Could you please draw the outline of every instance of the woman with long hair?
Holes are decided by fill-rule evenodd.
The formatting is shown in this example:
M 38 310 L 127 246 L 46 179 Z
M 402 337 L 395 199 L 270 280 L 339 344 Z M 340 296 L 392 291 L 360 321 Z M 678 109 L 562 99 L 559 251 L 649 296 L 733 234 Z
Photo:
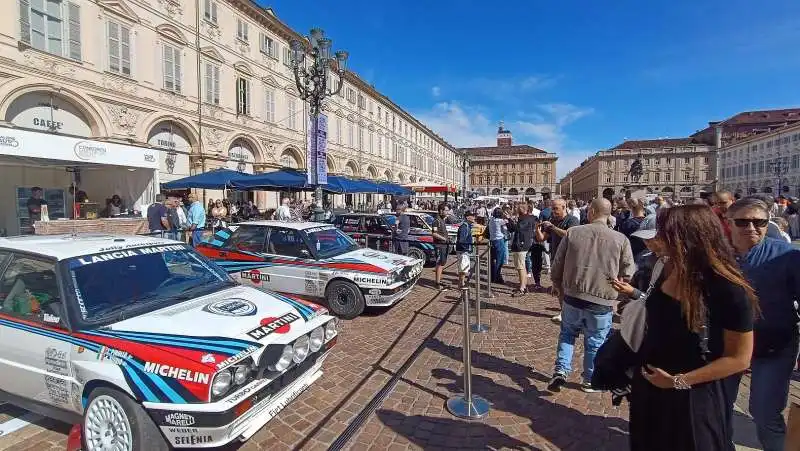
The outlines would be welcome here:
M 719 219 L 708 206 L 687 205 L 663 209 L 658 213 L 655 231 L 647 245 L 667 262 L 658 282 L 646 301 L 647 329 L 640 351 L 643 365 L 634 376 L 630 404 L 630 441 L 632 450 L 709 451 L 734 449 L 730 436 L 730 419 L 726 411 L 726 397 L 722 381 L 727 377 L 741 372 L 749 367 L 753 346 L 753 322 L 758 308 L 755 293 L 738 268 L 731 246 L 723 234 Z

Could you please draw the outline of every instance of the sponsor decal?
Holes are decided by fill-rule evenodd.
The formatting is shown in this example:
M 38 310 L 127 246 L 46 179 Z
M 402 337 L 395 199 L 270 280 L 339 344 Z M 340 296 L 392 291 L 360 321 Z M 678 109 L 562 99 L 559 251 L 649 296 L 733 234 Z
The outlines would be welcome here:
M 102 346 L 97 354 L 97 360 L 102 361 L 109 361 L 117 365 L 125 365 L 125 360 L 131 358 L 131 356 L 128 352 L 120 351 L 116 349 L 105 347 L 107 346 Z
M 367 305 L 372 305 L 381 303 L 382 297 L 379 295 L 366 295 L 365 297 L 365 301 Z
M 75 271 L 70 271 L 72 281 L 74 289 L 74 293 L 83 319 L 86 319 L 88 314 L 82 295 L 80 291 L 76 276 Z M 78 352 L 82 352 L 80 346 Z
M 207 364 L 211 364 L 216 363 L 216 361 L 215 357 L 211 354 L 206 354 L 201 357 L 201 363 Z
M 69 391 L 69 386 L 67 380 L 62 378 L 45 374 L 44 380 L 48 395 L 51 401 L 57 404 L 61 404 L 62 405 L 71 403 L 71 399 Z
M 379 289 L 371 289 L 367 292 L 372 295 L 379 295 L 381 294 L 381 290 Z
M 166 428 L 169 433 L 176 434 L 196 434 L 200 433 L 198 428 L 183 427 L 168 427 Z
M 194 371 L 162 364 L 150 362 L 145 362 L 144 371 L 166 377 L 205 385 L 209 384 L 210 379 L 210 375 L 206 373 L 202 373 Z
M 246 349 L 228 358 L 222 362 L 218 363 L 216 367 L 217 370 L 221 370 L 237 362 L 243 358 L 251 354 L 256 351 L 260 347 L 254 345 L 249 347 Z
M 387 259 L 387 257 L 383 254 L 376 252 L 365 251 L 362 255 L 367 258 L 382 259 Z
M 48 313 L 44 313 L 43 318 L 43 322 L 54 324 L 59 324 L 61 320 L 59 316 L 53 315 Z
M 58 349 L 54 347 L 48 347 L 45 352 L 45 360 L 44 360 L 46 372 L 61 375 L 69 375 L 69 366 L 67 354 L 67 351 Z
M 303 230 L 306 234 L 310 234 L 322 231 L 334 229 L 335 228 L 332 224 L 331 226 L 322 226 Z
M 259 284 L 262 282 L 269 282 L 271 277 L 267 274 L 261 273 L 258 269 L 253 269 L 255 270 L 243 271 L 239 274 L 242 279 L 250 280 L 255 284 Z
M 194 445 L 212 443 L 213 439 L 211 435 L 196 435 L 179 435 L 173 437 L 173 445 Z
M 301 394 L 309 385 L 307 382 L 305 382 L 291 392 L 285 399 L 274 406 L 269 412 L 270 416 L 275 416 L 284 408 Z
M 249 300 L 236 298 L 238 299 L 229 299 L 212 303 L 205 306 L 204 310 L 210 313 L 223 316 L 233 316 L 237 317 L 254 315 L 257 311 L 257 308 L 255 304 Z
M 259 340 L 264 338 L 273 333 L 284 334 L 290 332 L 290 324 L 300 318 L 296 313 L 290 312 L 278 318 L 270 317 L 262 319 L 260 326 L 248 332 L 247 335 L 254 339 Z
M 131 257 L 135 256 L 152 254 L 172 251 L 185 250 L 187 246 L 180 244 L 175 245 L 167 245 L 147 247 L 115 251 L 106 253 L 89 256 L 79 257 L 77 260 L 83 265 L 87 265 L 95 263 Z
M 174 412 L 166 415 L 164 421 L 168 424 L 174 426 L 179 426 L 186 427 L 194 425 L 196 421 L 194 416 L 181 412 Z
M 230 396 L 226 401 L 227 403 L 232 404 L 237 404 L 239 401 L 256 392 L 262 387 L 267 384 L 256 382 L 252 384 L 245 387 L 239 391 Z M 271 393 L 265 400 L 266 400 L 272 397 Z M 260 401 L 264 403 L 264 400 Z
M 381 277 L 377 277 L 363 276 L 357 275 L 352 278 L 357 283 L 371 284 L 380 285 L 388 285 L 390 282 L 388 278 Z

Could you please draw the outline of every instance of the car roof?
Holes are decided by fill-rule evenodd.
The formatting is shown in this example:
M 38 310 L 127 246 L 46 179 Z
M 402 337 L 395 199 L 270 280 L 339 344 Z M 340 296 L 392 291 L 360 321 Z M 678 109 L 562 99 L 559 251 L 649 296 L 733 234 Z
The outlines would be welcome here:
M 0 249 L 32 253 L 60 260 L 107 251 L 111 246 L 131 248 L 157 245 L 176 244 L 176 241 L 160 238 L 137 235 L 126 235 L 94 234 L 88 233 L 86 234 L 42 235 L 31 235 L 0 238 Z
M 296 222 L 273 220 L 261 220 L 259 221 L 251 221 L 233 224 L 230 225 L 235 226 L 273 226 L 296 230 L 303 230 L 320 227 L 333 227 L 333 225 L 329 223 L 311 222 Z

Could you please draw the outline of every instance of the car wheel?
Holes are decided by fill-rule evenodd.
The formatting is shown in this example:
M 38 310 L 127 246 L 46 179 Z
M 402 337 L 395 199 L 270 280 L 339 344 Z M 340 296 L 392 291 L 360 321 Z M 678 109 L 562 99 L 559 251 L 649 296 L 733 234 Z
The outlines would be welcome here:
M 423 262 L 427 262 L 427 259 L 425 254 L 421 249 L 415 248 L 409 248 L 407 256 L 416 259 L 422 260 Z
M 101 387 L 92 391 L 84 415 L 82 430 L 83 450 L 88 451 L 124 450 L 128 451 L 139 450 L 166 451 L 170 448 L 155 424 L 142 407 L 127 395 L 117 390 Z
M 328 286 L 326 290 L 326 297 L 330 310 L 336 315 L 345 319 L 351 319 L 356 317 L 364 311 L 366 305 L 364 297 L 359 288 L 354 284 L 350 282 L 341 280 L 334 280 Z

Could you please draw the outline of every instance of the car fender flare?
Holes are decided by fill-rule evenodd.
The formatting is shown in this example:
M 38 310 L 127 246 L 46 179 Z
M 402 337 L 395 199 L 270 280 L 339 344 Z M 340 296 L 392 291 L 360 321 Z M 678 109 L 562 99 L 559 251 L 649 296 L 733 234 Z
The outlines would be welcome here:
M 138 398 L 128 385 L 119 367 L 108 362 L 92 361 L 75 361 L 73 371 L 78 370 L 82 377 L 76 377 L 78 385 L 82 387 L 81 394 L 81 403 L 82 411 L 87 406 L 89 396 L 93 390 L 101 386 L 118 390 L 125 393 L 130 397 L 140 403 L 144 401 Z

